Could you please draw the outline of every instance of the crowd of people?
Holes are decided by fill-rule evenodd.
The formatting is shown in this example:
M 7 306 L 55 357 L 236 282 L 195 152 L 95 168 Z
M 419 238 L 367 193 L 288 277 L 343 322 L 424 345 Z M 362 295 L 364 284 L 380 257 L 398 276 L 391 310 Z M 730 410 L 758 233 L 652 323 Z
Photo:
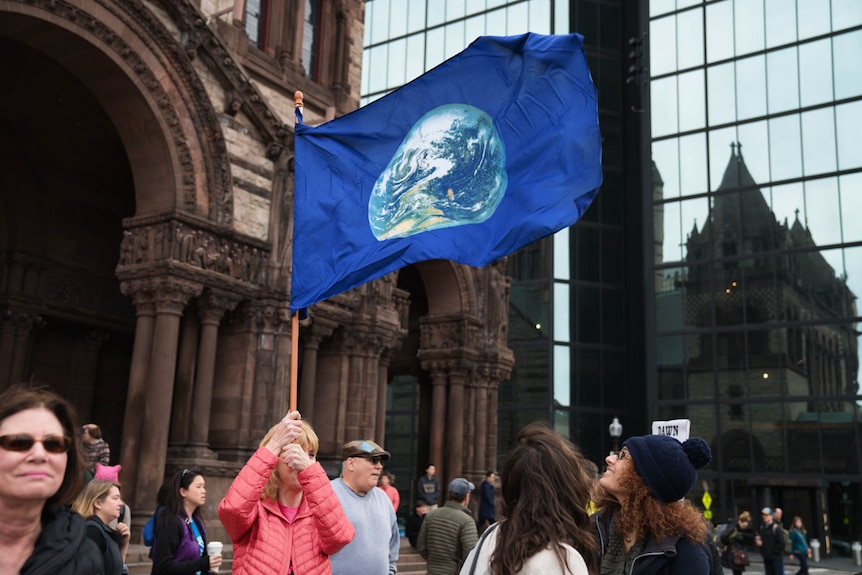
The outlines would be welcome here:
M 682 442 L 664 435 L 633 436 L 607 458 L 600 476 L 576 446 L 542 423 L 522 428 L 499 474 L 499 503 L 495 471 L 488 471 L 479 488 L 463 476 L 450 481 L 440 508 L 441 487 L 432 464 L 417 481 L 417 504 L 405 523 L 406 537 L 426 560 L 429 575 L 501 575 L 505 574 L 640 575 L 655 573 L 705 575 L 716 572 L 715 558 L 738 575 L 751 563 L 747 552 L 758 549 L 767 575 L 784 575 L 784 555 L 800 562 L 796 575 L 807 575 L 810 551 L 802 518 L 795 516 L 787 532 L 781 523 L 782 509 L 764 507 L 756 529 L 747 510 L 713 534 L 702 513 L 686 498 L 712 454 L 704 440 L 694 437 Z M 312 426 L 293 410 L 270 429 L 232 483 L 218 506 L 218 516 L 233 544 L 232 572 L 239 575 L 282 573 L 287 575 L 364 573 L 395 575 L 400 543 L 394 475 L 382 469 L 392 455 L 371 439 L 352 440 L 342 446 L 340 475 L 331 481 L 317 459 L 319 440 Z M 79 425 L 72 405 L 46 388 L 16 386 L 0 395 L 0 573 L 76 575 L 123 575 L 131 537 L 117 466 L 109 466 L 110 449 L 96 424 Z M 148 526 L 153 575 L 209 575 L 223 564 L 222 543 L 209 540 L 201 509 L 207 501 L 206 478 L 198 469 L 180 469 L 159 490 L 159 508 Z

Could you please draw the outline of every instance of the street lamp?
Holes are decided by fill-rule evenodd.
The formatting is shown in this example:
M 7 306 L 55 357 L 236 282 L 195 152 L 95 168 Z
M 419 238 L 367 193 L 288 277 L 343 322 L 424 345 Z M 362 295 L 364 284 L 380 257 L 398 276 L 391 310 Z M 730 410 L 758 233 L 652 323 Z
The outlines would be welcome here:
M 611 455 L 615 455 L 619 450 L 619 440 L 622 435 L 623 427 L 616 416 L 613 420 L 609 426 L 609 433 L 612 439 L 612 449 L 610 453 Z

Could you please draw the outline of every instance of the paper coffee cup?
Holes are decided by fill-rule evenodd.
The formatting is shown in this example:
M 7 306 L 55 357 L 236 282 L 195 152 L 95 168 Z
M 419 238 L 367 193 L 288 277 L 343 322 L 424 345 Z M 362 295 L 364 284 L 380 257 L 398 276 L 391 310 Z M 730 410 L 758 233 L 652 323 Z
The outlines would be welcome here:
M 212 541 L 207 544 L 207 550 L 208 556 L 218 555 L 222 553 L 223 543 L 218 541 Z M 220 569 L 216 568 L 211 571 L 218 572 Z

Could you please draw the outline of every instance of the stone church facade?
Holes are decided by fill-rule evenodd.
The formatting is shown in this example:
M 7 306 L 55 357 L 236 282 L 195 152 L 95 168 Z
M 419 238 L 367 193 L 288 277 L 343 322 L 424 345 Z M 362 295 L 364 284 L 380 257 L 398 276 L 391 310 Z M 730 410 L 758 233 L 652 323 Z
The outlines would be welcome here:
M 213 508 L 264 432 L 286 412 L 291 359 L 299 361 L 298 407 L 321 436 L 320 459 L 335 474 L 341 443 L 361 436 L 385 443 L 386 388 L 394 376 L 410 375 L 420 382 L 418 468 L 435 461 L 444 479 L 460 475 L 476 477 L 496 463 L 497 386 L 510 374 L 514 356 L 506 346 L 509 285 L 503 262 L 478 270 L 443 260 L 419 263 L 313 306 L 300 328 L 298 358 L 291 358 L 289 299 L 292 225 L 294 91 L 304 92 L 305 123 L 317 124 L 358 108 L 364 10 L 363 1 L 310 2 L 286 0 L 256 14 L 263 2 L 200 0 L 0 0 L 0 309 L 0 389 L 25 380 L 49 384 L 73 402 L 83 418 L 101 425 L 112 447 L 112 463 L 121 463 L 124 494 L 134 510 L 152 510 L 159 485 L 178 468 L 195 466 L 205 472 Z

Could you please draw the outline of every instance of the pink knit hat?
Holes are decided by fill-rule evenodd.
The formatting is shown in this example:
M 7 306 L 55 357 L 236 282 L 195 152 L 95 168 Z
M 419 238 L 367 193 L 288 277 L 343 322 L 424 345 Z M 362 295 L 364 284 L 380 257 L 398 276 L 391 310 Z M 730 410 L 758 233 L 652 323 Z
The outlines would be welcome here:
M 94 479 L 101 480 L 105 480 L 119 482 L 118 476 L 122 467 L 120 464 L 113 466 L 107 466 L 96 462 L 95 467 Z

